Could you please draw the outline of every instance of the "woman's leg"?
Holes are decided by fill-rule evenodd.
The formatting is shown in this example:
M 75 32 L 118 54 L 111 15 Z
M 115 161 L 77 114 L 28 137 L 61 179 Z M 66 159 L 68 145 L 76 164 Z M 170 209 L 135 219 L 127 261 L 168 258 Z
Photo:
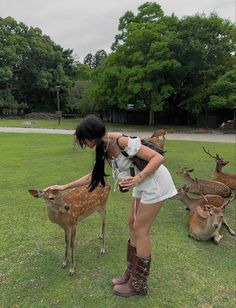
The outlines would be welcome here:
M 135 241 L 136 245 L 137 252 L 134 259 L 133 269 L 129 280 L 127 283 L 120 285 L 116 285 L 113 289 L 113 293 L 119 296 L 127 297 L 139 294 L 143 295 L 147 294 L 147 280 L 149 275 L 149 271 L 151 262 L 151 245 L 149 237 L 149 232 L 152 224 L 159 212 L 162 205 L 163 205 L 164 201 L 158 203 L 150 205 L 145 205 L 140 202 L 138 208 L 137 213 L 131 228 L 132 239 Z
M 134 247 L 136 247 L 136 240 L 134 230 L 134 222 L 135 222 L 138 209 L 140 202 L 140 198 L 132 198 L 131 206 L 130 206 L 128 214 L 128 221 L 130 236 L 130 244 Z
M 149 233 L 151 226 L 158 214 L 161 208 L 165 201 L 161 201 L 161 202 L 151 205 L 145 205 L 141 203 L 139 205 L 137 212 L 136 218 L 134 222 L 133 227 L 132 233 L 135 239 L 136 244 L 137 254 L 139 257 L 146 258 L 150 257 L 151 253 L 151 245 L 149 237 Z
M 123 275 L 119 277 L 115 278 L 112 279 L 112 284 L 113 286 L 118 285 L 124 284 L 124 283 L 128 282 L 129 279 L 132 271 L 133 269 L 134 260 L 137 252 L 136 251 L 136 246 L 134 237 L 133 232 L 134 217 L 136 214 L 135 215 L 136 210 L 135 209 L 137 202 L 133 198 L 132 203 L 129 209 L 128 216 L 128 222 L 130 230 L 130 239 L 128 240 L 127 247 L 127 258 L 126 256 L 127 262 L 127 266 L 125 271 Z M 140 200 L 139 198 L 139 200 L 138 203 Z M 135 208 L 134 206 L 135 204 Z

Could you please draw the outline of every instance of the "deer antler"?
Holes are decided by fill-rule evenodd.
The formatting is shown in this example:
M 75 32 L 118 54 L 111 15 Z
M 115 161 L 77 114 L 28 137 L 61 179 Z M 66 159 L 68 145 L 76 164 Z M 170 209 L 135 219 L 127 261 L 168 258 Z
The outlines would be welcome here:
M 217 157 L 212 155 L 212 153 L 211 155 L 208 149 L 208 151 L 202 146 L 203 149 L 205 153 L 209 155 L 211 157 L 215 159 L 217 159 Z M 216 155 L 217 155 L 217 154 L 216 153 Z
M 222 211 L 226 208 L 227 205 L 236 199 L 236 189 L 235 189 L 232 197 L 224 203 L 221 207 Z

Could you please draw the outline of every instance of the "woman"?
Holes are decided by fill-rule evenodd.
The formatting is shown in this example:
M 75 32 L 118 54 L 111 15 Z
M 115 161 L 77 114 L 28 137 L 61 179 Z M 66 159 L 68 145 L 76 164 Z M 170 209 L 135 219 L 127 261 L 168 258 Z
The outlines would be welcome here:
M 112 167 L 114 176 L 117 180 L 121 191 L 126 191 L 133 188 L 132 201 L 128 215 L 128 221 L 130 233 L 127 248 L 127 267 L 123 275 L 112 280 L 113 288 L 113 293 L 119 296 L 127 297 L 138 294 L 142 295 L 147 294 L 147 282 L 151 260 L 151 245 L 149 237 L 149 231 L 165 200 L 173 196 L 177 193 L 170 174 L 163 164 L 164 159 L 161 155 L 149 148 L 141 144 L 140 138 L 135 138 L 124 136 L 119 133 L 108 133 L 102 121 L 93 115 L 89 115 L 76 127 L 76 136 L 81 147 L 87 146 L 91 148 L 96 147 L 96 160 L 92 173 L 65 185 L 57 185 L 51 186 L 45 189 L 64 190 L 84 185 L 88 185 L 90 192 L 100 184 L 105 186 L 105 181 L 104 164 L 106 159 Z M 129 157 L 125 156 L 121 153 L 122 149 L 131 157 L 135 155 L 149 162 L 141 172 L 135 167 Z M 130 171 L 132 167 L 135 173 L 131 176 Z

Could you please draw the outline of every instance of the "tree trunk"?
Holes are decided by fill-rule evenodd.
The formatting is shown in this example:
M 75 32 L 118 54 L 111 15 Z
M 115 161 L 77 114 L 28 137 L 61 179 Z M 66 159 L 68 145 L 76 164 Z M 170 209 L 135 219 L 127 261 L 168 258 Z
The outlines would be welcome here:
M 154 111 L 150 110 L 149 111 L 149 124 L 150 126 L 154 126 L 155 122 L 155 116 L 154 118 L 155 114 Z

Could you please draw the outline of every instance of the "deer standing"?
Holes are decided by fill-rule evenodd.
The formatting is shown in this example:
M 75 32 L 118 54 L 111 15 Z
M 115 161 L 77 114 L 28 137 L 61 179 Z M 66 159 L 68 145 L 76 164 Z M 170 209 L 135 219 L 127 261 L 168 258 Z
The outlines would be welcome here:
M 209 194 L 204 196 L 200 196 L 196 198 L 193 198 L 188 195 L 189 189 L 190 188 L 185 185 L 182 187 L 177 189 L 178 192 L 177 195 L 172 198 L 174 199 L 178 199 L 182 201 L 185 204 L 186 208 L 186 209 L 191 210 L 195 207 L 204 205 L 206 203 L 206 199 L 205 198 L 214 206 L 216 207 L 220 207 L 223 205 L 224 201 L 223 197 L 222 197 L 218 195 L 211 195 Z
M 74 275 L 76 270 L 75 261 L 75 254 L 74 250 L 76 238 L 76 229 L 79 221 L 87 217 L 97 210 L 100 214 L 102 219 L 102 233 L 101 237 L 102 239 L 101 254 L 105 254 L 105 244 L 104 239 L 105 227 L 106 205 L 110 190 L 110 185 L 106 184 L 106 187 L 99 186 L 91 192 L 89 192 L 86 186 L 83 186 L 76 188 L 64 193 L 54 190 L 49 190 L 44 192 L 35 190 L 29 190 L 30 194 L 37 198 L 42 197 L 44 200 L 46 205 L 48 216 L 51 222 L 58 224 L 62 228 L 64 229 L 66 247 L 64 260 L 61 267 L 65 268 L 69 262 L 69 246 L 71 249 L 71 267 L 69 273 L 70 276 Z
M 205 195 L 210 194 L 219 195 L 223 197 L 229 197 L 231 194 L 231 189 L 226 185 L 225 184 L 218 181 L 208 180 L 197 180 L 197 181 L 190 176 L 190 173 L 194 171 L 194 169 L 183 168 L 175 173 L 179 174 L 177 175 L 183 176 L 186 181 L 188 184 L 189 188 L 189 192 L 199 194 L 203 193 Z
M 218 181 L 223 183 L 232 189 L 236 189 L 236 174 L 234 173 L 224 173 L 222 172 L 222 168 L 228 164 L 230 162 L 225 160 L 217 154 L 214 157 L 211 153 L 210 155 L 209 149 L 208 151 L 203 147 L 204 152 L 214 159 L 215 159 L 216 165 L 216 167 L 212 177 L 213 180 Z
M 165 142 L 165 138 L 166 130 L 162 129 L 161 129 L 154 131 L 154 132 L 151 137 L 147 141 L 158 146 L 159 147 L 163 149 L 164 147 Z M 161 139 L 159 138 L 162 137 Z
M 229 232 L 232 236 L 236 236 L 236 233 L 232 230 L 223 217 L 223 213 L 227 205 L 235 199 L 235 192 L 233 197 L 225 202 L 224 202 L 222 206 L 218 207 L 213 206 L 209 201 L 208 198 L 202 195 L 205 199 L 205 203 L 203 206 L 202 204 L 192 208 L 190 211 L 188 220 L 189 228 L 189 236 L 197 240 L 207 241 L 212 238 L 215 244 L 219 244 L 219 243 L 223 236 L 219 234 L 222 224 L 225 224 Z

